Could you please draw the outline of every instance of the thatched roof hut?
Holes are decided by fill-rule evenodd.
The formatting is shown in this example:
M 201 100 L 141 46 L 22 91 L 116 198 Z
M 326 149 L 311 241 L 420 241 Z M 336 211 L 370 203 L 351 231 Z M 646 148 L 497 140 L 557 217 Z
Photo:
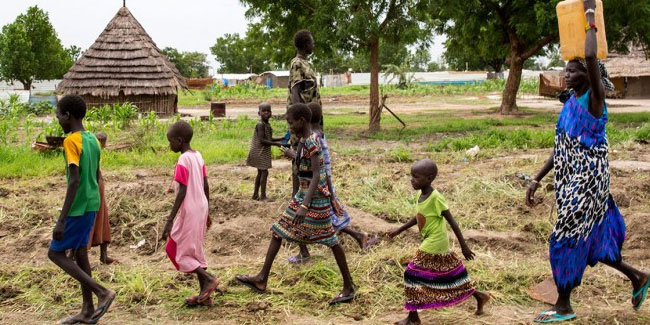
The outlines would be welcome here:
M 187 88 L 185 81 L 176 68 L 165 56 L 140 24 L 126 7 L 122 7 L 93 44 L 70 69 L 55 91 L 59 93 L 80 95 L 85 99 L 89 107 L 117 103 L 130 102 L 139 107 L 141 111 L 154 111 L 164 116 L 177 112 L 178 90 Z
M 635 49 L 628 54 L 623 55 L 616 53 L 611 53 L 608 58 L 604 63 L 610 75 L 610 77 L 615 86 L 618 93 L 627 98 L 646 98 L 650 97 L 650 61 L 643 50 L 639 49 Z

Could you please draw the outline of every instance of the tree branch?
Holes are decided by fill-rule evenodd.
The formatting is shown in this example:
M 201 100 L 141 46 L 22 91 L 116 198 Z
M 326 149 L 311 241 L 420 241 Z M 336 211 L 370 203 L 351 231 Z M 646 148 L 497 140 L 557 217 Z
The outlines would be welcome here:
M 544 47 L 553 41 L 558 37 L 558 33 L 554 32 L 538 42 L 531 48 L 526 51 L 522 54 L 522 59 L 525 60 L 529 58 L 534 55 Z
M 394 14 L 394 11 L 396 7 L 395 4 L 396 0 L 391 0 L 386 16 L 382 22 L 379 27 L 380 34 L 391 19 Z

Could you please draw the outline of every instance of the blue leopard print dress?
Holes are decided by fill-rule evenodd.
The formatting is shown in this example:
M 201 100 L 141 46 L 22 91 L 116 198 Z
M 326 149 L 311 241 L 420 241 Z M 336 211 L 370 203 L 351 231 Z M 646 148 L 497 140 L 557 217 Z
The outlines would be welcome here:
M 550 261 L 555 282 L 560 292 L 566 292 L 580 285 L 583 274 L 587 265 L 594 266 L 599 262 L 615 263 L 621 260 L 621 250 L 625 237 L 626 227 L 623 219 L 609 191 L 610 181 L 608 154 L 608 143 L 605 127 L 608 120 L 606 103 L 601 118 L 596 118 L 588 112 L 589 91 L 579 99 L 573 95 L 565 104 L 557 122 L 555 139 L 554 156 L 556 202 L 558 218 L 550 239 Z

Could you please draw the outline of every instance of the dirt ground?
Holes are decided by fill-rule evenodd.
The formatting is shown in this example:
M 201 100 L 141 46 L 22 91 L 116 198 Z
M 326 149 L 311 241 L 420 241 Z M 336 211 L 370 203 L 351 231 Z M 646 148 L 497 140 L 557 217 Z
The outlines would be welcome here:
M 477 317 L 472 314 L 473 302 L 469 300 L 457 307 L 421 313 L 424 324 L 529 324 L 536 314 L 550 306 L 525 296 L 528 289 L 549 276 L 547 239 L 552 209 L 552 192 L 545 192 L 542 204 L 532 209 L 523 206 L 525 188 L 517 173 L 534 174 L 548 155 L 548 150 L 528 150 L 524 152 L 504 152 L 494 157 L 456 162 L 442 166 L 437 186 L 449 194 L 450 206 L 469 227 L 464 233 L 477 255 L 476 261 L 468 263 L 468 270 L 477 281 L 485 280 L 493 298 L 484 316 Z M 112 324 L 389 324 L 404 317 L 404 313 L 399 303 L 384 305 L 385 301 L 370 301 L 373 291 L 371 287 L 360 287 L 360 299 L 351 304 L 331 308 L 323 301 L 314 301 L 311 310 L 296 313 L 289 307 L 268 305 L 264 296 L 253 296 L 252 300 L 239 304 L 231 297 L 249 293 L 231 279 L 236 271 L 254 272 L 262 265 L 269 238 L 269 227 L 285 206 L 289 193 L 290 163 L 276 159 L 269 180 L 269 193 L 273 202 L 263 203 L 249 200 L 255 170 L 239 165 L 208 165 L 212 199 L 211 214 L 214 224 L 207 234 L 204 247 L 210 268 L 222 277 L 223 288 L 230 299 L 207 309 L 188 310 L 178 303 L 170 310 L 157 293 L 152 292 L 151 302 L 134 306 L 117 302 L 101 323 Z M 171 170 L 150 168 L 106 173 L 108 205 L 112 213 L 113 242 L 109 253 L 120 260 L 121 265 L 99 265 L 97 248 L 91 251 L 91 263 L 96 273 L 109 283 L 115 274 L 145 267 L 151 277 L 161 274 L 189 281 L 177 273 L 165 255 L 163 243 L 158 241 L 163 224 L 174 198 L 164 192 L 170 184 Z M 0 180 L 0 254 L 3 266 L 0 276 L 7 283 L 20 283 L 19 278 L 45 272 L 41 278 L 24 281 L 45 291 L 43 300 L 57 302 L 62 293 L 77 290 L 69 281 L 59 288 L 48 282 L 48 274 L 61 278 L 61 271 L 54 269 L 46 254 L 51 235 L 53 217 L 63 200 L 62 177 Z M 626 218 L 628 231 L 624 257 L 629 263 L 650 270 L 650 209 L 650 145 L 634 144 L 611 153 L 612 192 Z M 574 294 L 574 307 L 580 318 L 574 324 L 635 324 L 650 323 L 650 308 L 647 303 L 640 312 L 634 312 L 629 304 L 630 283 L 614 271 L 600 265 L 587 270 L 583 284 Z M 52 310 L 26 296 L 28 289 L 14 284 L 0 287 L 0 324 L 48 324 L 76 310 L 80 297 L 74 297 L 74 304 Z M 339 185 L 344 193 L 353 192 L 345 186 L 352 182 L 358 169 L 379 169 L 396 184 L 408 183 L 408 163 L 387 163 L 379 159 L 350 155 L 339 159 Z M 416 249 L 419 235 L 412 229 L 403 240 L 382 243 L 368 252 L 362 251 L 347 237 L 342 238 L 353 271 L 360 265 L 394 254 L 407 258 L 402 252 Z M 495 98 L 484 98 L 475 105 L 448 103 L 443 100 L 403 102 L 390 107 L 405 114 L 412 110 L 429 109 L 447 110 L 481 108 L 496 106 Z M 352 226 L 380 236 L 398 225 L 384 216 L 375 215 L 351 206 Z M 286 263 L 288 255 L 297 251 L 295 245 L 285 245 L 278 255 L 270 286 L 286 271 L 293 268 Z M 611 101 L 610 111 L 650 110 L 650 101 Z M 559 102 L 535 98 L 524 98 L 518 102 L 521 106 L 559 108 Z M 257 114 L 253 104 L 228 105 L 228 116 Z M 348 102 L 333 101 L 325 103 L 325 108 L 337 107 L 367 110 L 360 100 Z M 373 283 L 371 278 L 383 276 L 380 268 L 356 276 L 363 278 L 356 283 Z M 313 252 L 318 260 L 333 260 L 327 248 L 315 248 Z M 271 295 L 282 295 L 291 300 L 301 299 L 288 292 L 271 290 Z M 200 115 L 202 109 L 181 109 L 186 113 Z M 481 211 L 494 211 L 493 219 L 485 219 Z M 370 140 L 365 145 L 382 146 L 380 141 Z M 314 264 L 299 267 L 307 273 Z M 399 293 L 386 301 L 400 301 Z M 384 308 L 365 308 L 376 303 Z M 462 188 L 461 184 L 474 184 L 468 189 Z M 492 198 L 479 197 L 487 191 Z M 339 142 L 340 146 L 354 144 Z

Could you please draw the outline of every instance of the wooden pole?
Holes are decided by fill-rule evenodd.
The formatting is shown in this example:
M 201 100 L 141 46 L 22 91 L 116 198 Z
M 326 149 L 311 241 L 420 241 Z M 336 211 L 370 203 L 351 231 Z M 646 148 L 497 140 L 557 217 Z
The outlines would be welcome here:
M 125 4 L 125 2 L 127 0 L 123 0 L 123 7 L 127 6 Z

